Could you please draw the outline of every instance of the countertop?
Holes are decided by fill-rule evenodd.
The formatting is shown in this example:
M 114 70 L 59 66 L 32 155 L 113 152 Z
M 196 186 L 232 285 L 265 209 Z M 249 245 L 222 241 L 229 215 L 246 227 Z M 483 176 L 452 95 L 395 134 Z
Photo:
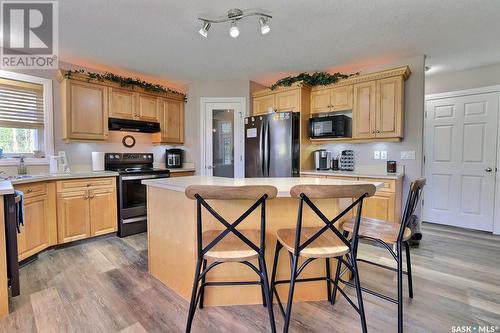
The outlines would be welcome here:
M 402 172 L 392 173 L 372 171 L 368 172 L 364 171 L 356 171 L 358 170 L 351 171 L 347 171 L 319 170 L 321 171 L 313 170 L 309 170 L 307 171 L 301 171 L 300 174 L 303 175 L 309 175 L 328 176 L 351 177 L 371 178 L 384 179 L 393 179 L 395 180 L 404 177 L 404 173 Z
M 23 178 L 0 180 L 0 195 L 10 194 L 14 193 L 13 185 L 45 181 L 59 180 L 68 179 L 91 178 L 104 177 L 109 177 L 118 176 L 117 172 L 108 171 L 96 172 L 87 172 L 75 172 L 60 174 L 39 174 L 27 175 L 30 177 Z
M 142 183 L 149 186 L 171 190 L 179 192 L 184 192 L 187 187 L 191 185 L 207 185 L 230 186 L 265 185 L 275 186 L 278 190 L 278 197 L 290 197 L 290 190 L 293 186 L 303 184 L 334 185 L 371 184 L 375 185 L 378 188 L 384 185 L 380 182 L 372 182 L 348 180 L 304 178 L 297 177 L 289 178 L 230 178 L 203 176 L 186 176 L 188 177 L 167 178 L 159 179 L 143 180 Z

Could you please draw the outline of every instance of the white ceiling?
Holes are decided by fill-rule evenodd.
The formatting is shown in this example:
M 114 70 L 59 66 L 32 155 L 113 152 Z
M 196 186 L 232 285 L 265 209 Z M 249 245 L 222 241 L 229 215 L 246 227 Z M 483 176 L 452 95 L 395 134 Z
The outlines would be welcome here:
M 186 83 L 196 80 L 253 80 L 266 84 L 286 74 L 338 68 L 356 70 L 356 65 L 398 57 L 426 54 L 428 66 L 432 66 L 435 73 L 468 68 L 500 62 L 500 0 L 276 0 L 270 1 L 214 0 L 61 0 L 59 8 L 60 59 L 71 62 L 75 59 L 84 59 L 106 65 L 112 65 L 153 76 L 165 77 L 178 83 Z M 239 22 L 240 36 L 234 40 L 228 35 L 229 24 L 212 25 L 208 39 L 204 39 L 196 33 L 200 26 L 197 16 L 221 16 L 234 7 L 245 9 L 259 9 L 273 15 L 270 34 L 260 36 L 257 16 Z

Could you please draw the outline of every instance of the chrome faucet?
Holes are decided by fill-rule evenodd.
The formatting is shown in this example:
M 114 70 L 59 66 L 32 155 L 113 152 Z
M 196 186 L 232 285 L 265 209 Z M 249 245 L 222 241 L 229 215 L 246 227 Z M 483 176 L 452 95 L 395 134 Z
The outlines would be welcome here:
M 25 164 L 24 157 L 25 156 L 20 156 L 19 158 L 18 173 L 19 175 L 23 175 L 27 174 L 27 168 Z

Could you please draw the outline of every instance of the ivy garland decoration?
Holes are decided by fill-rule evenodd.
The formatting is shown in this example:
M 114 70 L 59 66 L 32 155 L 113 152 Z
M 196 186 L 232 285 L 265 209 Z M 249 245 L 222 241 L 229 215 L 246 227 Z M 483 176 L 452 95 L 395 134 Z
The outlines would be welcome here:
M 145 81 L 138 78 L 125 77 L 108 72 L 106 72 L 103 74 L 91 72 L 87 71 L 83 69 L 78 70 L 68 70 L 66 73 L 66 78 L 71 79 L 71 74 L 83 74 L 88 76 L 88 81 L 95 80 L 102 82 L 106 81 L 106 80 L 120 84 L 121 87 L 128 87 L 132 86 L 132 88 L 135 86 L 140 87 L 150 92 L 163 93 L 171 93 L 179 95 L 185 95 L 182 93 L 167 87 L 157 84 L 150 83 Z
M 296 76 L 290 76 L 283 78 L 279 80 L 271 86 L 271 90 L 274 90 L 280 86 L 288 87 L 297 82 L 302 82 L 307 84 L 311 86 L 322 86 L 332 84 L 342 79 L 346 79 L 355 76 L 359 75 L 359 72 L 350 74 L 343 74 L 339 72 L 332 74 L 325 72 L 315 72 L 311 74 L 306 72 L 302 72 Z

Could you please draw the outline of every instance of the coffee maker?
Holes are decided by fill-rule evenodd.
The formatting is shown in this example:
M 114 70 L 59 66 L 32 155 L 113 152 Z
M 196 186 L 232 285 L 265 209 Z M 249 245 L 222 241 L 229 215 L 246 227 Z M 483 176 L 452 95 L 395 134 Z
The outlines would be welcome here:
M 181 168 L 182 166 L 182 158 L 183 150 L 181 149 L 166 149 L 166 167 L 169 168 Z
M 321 149 L 314 151 L 315 169 L 318 170 L 329 170 L 330 168 L 330 164 L 332 153 L 333 152 L 324 149 Z

